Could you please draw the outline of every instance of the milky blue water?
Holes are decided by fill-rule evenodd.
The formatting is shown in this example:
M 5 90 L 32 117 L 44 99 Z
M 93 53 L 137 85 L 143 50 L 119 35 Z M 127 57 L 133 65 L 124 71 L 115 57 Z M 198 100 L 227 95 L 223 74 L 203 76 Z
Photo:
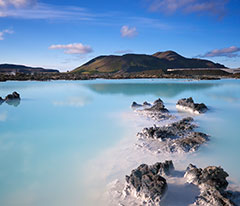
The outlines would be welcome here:
M 97 188 L 95 184 L 88 179 L 94 179 L 106 178 L 101 175 L 101 167 L 108 167 L 109 159 L 117 163 L 119 159 L 113 155 L 107 155 L 102 158 L 98 169 L 92 169 L 98 159 L 104 152 L 115 148 L 122 139 L 136 132 L 133 125 L 128 122 L 128 116 L 123 114 L 132 113 L 130 106 L 133 101 L 142 102 L 146 100 L 153 101 L 157 98 L 163 99 L 170 111 L 176 114 L 175 104 L 179 98 L 192 96 L 196 102 L 204 102 L 211 110 L 205 114 L 196 117 L 200 130 L 211 135 L 211 141 L 194 155 L 190 155 L 185 164 L 192 162 L 200 166 L 221 165 L 235 182 L 240 183 L 240 148 L 240 80 L 202 81 L 172 80 L 90 80 L 86 81 L 15 82 L 0 82 L 0 96 L 4 96 L 15 91 L 19 92 L 22 98 L 19 105 L 10 105 L 3 103 L 0 107 L 0 206 L 7 206 L 79 206 L 101 205 L 96 201 L 105 186 Z M 128 158 L 123 154 L 120 158 Z M 94 172 L 95 176 L 91 177 Z

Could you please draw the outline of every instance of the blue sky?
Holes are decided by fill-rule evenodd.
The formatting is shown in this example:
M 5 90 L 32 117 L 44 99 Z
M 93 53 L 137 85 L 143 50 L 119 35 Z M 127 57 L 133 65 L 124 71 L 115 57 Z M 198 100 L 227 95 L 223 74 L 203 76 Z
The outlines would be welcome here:
M 199 57 L 209 59 L 233 68 L 240 67 L 240 4 L 239 0 L 125 0 L 112 1 L 108 0 L 70 0 L 66 1 L 60 0 L 0 0 L 0 63 L 11 63 L 50 68 L 55 68 L 63 71 L 70 70 L 78 66 L 96 56 L 113 54 L 120 55 L 126 53 L 137 53 L 152 54 L 159 51 L 173 50 L 186 57 Z

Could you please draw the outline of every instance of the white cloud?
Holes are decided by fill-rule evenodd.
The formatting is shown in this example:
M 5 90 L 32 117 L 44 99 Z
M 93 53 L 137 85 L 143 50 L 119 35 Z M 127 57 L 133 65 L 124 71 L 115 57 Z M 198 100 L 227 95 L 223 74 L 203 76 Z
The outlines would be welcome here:
M 5 34 L 11 34 L 14 32 L 12 30 L 6 29 L 0 32 L 0 40 L 4 40 L 4 38 Z
M 12 7 L 10 6 L 17 8 L 19 8 L 35 4 L 37 2 L 34 0 L 0 0 L 0 7 L 4 7 L 4 8 L 8 7 Z
M 215 15 L 221 17 L 225 14 L 226 4 L 230 1 L 228 0 L 150 0 L 150 2 L 151 2 L 149 7 L 150 11 L 160 11 L 165 13 L 170 14 L 177 12 L 190 13 L 206 13 Z
M 221 49 L 217 49 L 210 51 L 203 55 L 199 55 L 199 57 L 219 57 L 221 56 L 228 57 L 232 58 L 230 57 L 236 57 L 240 56 L 238 53 L 239 51 L 240 53 L 240 47 L 232 46 L 230 47 Z
M 137 27 L 130 27 L 125 25 L 123 26 L 122 27 L 120 31 L 123 38 L 124 37 L 133 37 L 137 35 L 138 34 L 136 28 Z
M 90 46 L 81 44 L 82 43 L 72 43 L 74 44 L 60 45 L 62 44 L 56 45 L 52 45 L 48 48 L 51 49 L 63 49 L 64 51 L 64 53 L 69 54 L 84 54 L 91 53 L 93 50 Z

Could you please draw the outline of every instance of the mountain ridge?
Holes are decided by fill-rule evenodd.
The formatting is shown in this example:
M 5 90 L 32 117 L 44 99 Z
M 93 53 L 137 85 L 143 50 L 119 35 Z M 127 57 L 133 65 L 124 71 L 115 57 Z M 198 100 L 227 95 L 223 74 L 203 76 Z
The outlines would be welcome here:
M 169 50 L 170 51 L 160 52 L 154 53 L 153 55 L 141 54 L 125 54 L 121 56 L 115 55 L 103 55 L 92 59 L 86 63 L 75 69 L 71 71 L 74 72 L 86 74 L 109 73 L 122 73 L 141 72 L 155 70 L 161 73 L 167 72 L 167 69 L 182 68 L 193 68 L 191 69 L 198 68 L 226 68 L 224 65 L 207 60 L 195 58 L 188 58 L 184 57 L 173 51 Z

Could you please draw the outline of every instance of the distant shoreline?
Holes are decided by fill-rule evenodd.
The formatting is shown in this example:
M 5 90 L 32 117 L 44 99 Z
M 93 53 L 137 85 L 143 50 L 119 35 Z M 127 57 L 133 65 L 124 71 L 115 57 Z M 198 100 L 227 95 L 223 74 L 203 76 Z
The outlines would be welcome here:
M 84 80 L 105 79 L 183 79 L 204 80 L 210 80 L 231 79 L 240 79 L 240 73 L 232 74 L 216 75 L 218 74 L 180 74 L 174 73 L 164 74 L 160 74 L 138 73 L 132 73 L 116 74 L 118 73 L 110 74 L 111 73 L 103 74 L 98 74 L 86 75 L 75 73 L 57 73 L 51 74 L 47 73 L 33 74 L 35 75 L 21 74 L 13 75 L 0 74 L 0 82 L 11 81 L 40 81 L 61 80 Z

